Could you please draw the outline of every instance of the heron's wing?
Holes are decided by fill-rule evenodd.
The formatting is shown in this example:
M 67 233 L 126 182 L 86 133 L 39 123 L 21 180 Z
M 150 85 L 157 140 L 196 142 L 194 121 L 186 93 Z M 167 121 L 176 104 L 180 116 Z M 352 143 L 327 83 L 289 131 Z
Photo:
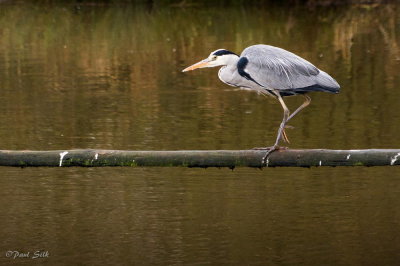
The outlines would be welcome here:
M 308 61 L 290 52 L 280 48 L 267 45 L 255 45 L 247 48 L 242 52 L 241 57 L 238 63 L 238 71 L 242 76 L 247 75 L 257 83 L 269 89 L 286 90 L 294 90 L 303 88 L 319 86 L 318 82 L 320 73 L 327 76 L 333 80 L 329 75 L 321 71 Z M 243 76 L 248 79 L 250 78 Z

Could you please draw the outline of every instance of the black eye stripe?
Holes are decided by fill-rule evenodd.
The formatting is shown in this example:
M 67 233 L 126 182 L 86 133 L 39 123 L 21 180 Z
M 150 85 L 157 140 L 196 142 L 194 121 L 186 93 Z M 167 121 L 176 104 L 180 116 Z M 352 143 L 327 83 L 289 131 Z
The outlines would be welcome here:
M 236 54 L 230 51 L 222 49 L 223 50 L 219 50 L 213 53 L 213 55 L 218 56 L 226 55 L 231 54 L 236 55 Z

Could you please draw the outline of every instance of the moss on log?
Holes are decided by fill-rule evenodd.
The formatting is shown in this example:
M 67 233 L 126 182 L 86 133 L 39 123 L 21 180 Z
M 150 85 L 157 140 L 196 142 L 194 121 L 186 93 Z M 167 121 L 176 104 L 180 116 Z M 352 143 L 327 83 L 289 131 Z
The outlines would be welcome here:
M 285 149 L 277 150 L 270 155 L 265 165 L 262 164 L 262 159 L 265 153 L 263 150 L 226 150 L 182 151 L 139 151 L 105 150 L 82 149 L 80 150 L 29 151 L 18 151 L 4 150 L 0 151 L 0 166 L 31 167 L 70 167 L 74 166 L 89 167 L 114 166 L 146 167 L 155 166 L 174 167 L 172 166 L 195 167 L 227 167 L 231 168 L 238 167 L 288 167 L 353 166 L 389 166 L 400 165 L 400 149 L 377 149 L 355 150 L 337 150 L 315 149 L 299 150 Z

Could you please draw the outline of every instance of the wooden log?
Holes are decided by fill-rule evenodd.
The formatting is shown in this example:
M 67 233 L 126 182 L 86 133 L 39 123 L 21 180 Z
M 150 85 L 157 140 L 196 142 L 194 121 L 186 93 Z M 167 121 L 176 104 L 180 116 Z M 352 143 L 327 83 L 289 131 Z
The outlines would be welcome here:
M 0 166 L 31 167 L 37 167 L 41 166 L 52 167 L 70 167 L 74 166 L 89 167 L 112 166 L 129 166 L 134 167 L 167 166 L 200 167 L 204 168 L 211 167 L 224 167 L 233 168 L 242 166 L 259 168 L 266 167 L 285 167 L 340 166 L 389 166 L 400 165 L 400 149 L 377 149 L 355 150 L 337 150 L 315 149 L 300 150 L 284 149 L 277 150 L 270 154 L 266 163 L 263 166 L 262 159 L 266 151 L 262 150 L 229 150 L 163 151 L 134 151 L 82 149 L 78 150 L 31 151 L 22 151 L 0 150 Z

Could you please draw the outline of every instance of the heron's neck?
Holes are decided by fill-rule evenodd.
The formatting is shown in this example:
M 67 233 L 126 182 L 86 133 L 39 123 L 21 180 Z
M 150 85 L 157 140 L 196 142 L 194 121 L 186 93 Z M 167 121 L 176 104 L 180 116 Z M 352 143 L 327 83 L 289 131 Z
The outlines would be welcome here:
M 234 54 L 228 54 L 230 55 L 225 55 L 223 56 L 224 66 L 228 67 L 228 68 L 232 67 L 236 68 L 238 60 L 239 60 L 239 56 L 238 56 Z
M 239 56 L 234 55 L 230 55 L 224 60 L 226 60 L 225 63 L 220 70 L 221 73 L 222 71 L 226 74 L 224 75 L 233 75 L 237 70 L 237 64 L 239 60 Z
M 226 75 L 232 75 L 236 70 L 237 72 L 237 63 L 239 59 L 239 56 L 235 55 L 227 55 L 222 59 L 224 59 L 224 63 L 220 69 L 219 72 L 221 75 L 223 71 L 225 74 Z
M 231 86 L 237 86 L 233 83 L 233 79 L 235 75 L 235 72 L 237 72 L 237 63 L 239 59 L 239 56 L 232 54 L 228 54 L 230 55 L 225 55 L 223 56 L 222 67 L 219 69 L 218 76 L 221 81 Z

